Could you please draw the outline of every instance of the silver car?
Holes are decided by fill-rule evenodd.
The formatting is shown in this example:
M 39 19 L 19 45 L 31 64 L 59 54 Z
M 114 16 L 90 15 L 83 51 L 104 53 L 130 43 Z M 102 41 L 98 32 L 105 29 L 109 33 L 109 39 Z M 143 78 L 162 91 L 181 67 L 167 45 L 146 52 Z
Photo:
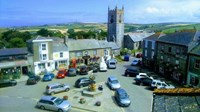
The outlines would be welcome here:
M 128 94 L 127 93 L 124 89 L 119 88 L 119 90 L 118 88 L 115 92 L 115 96 L 114 96 L 116 100 L 116 102 L 117 102 L 119 106 L 128 107 L 131 103 L 131 101 Z
M 51 110 L 61 112 L 67 112 L 71 107 L 70 103 L 68 101 L 52 96 L 42 96 L 44 97 L 40 97 L 42 98 L 38 101 L 36 106 L 41 109 L 43 110 L 48 109 L 46 110 Z
M 108 76 L 107 83 L 111 90 L 112 89 L 117 89 L 121 87 L 120 84 L 120 83 L 116 77 L 112 76 L 110 76 L 109 78 Z
M 46 86 L 46 93 L 52 95 L 56 93 L 67 91 L 71 90 L 70 89 L 70 86 L 68 84 L 54 83 L 55 84 L 50 84 Z

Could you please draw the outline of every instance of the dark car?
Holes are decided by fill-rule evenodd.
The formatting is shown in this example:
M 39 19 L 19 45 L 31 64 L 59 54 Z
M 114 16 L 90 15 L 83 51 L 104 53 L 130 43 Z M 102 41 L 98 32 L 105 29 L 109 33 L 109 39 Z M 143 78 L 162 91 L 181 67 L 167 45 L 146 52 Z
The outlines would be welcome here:
M 34 76 L 29 76 L 29 77 L 26 84 L 28 85 L 32 85 L 35 84 L 41 80 L 41 77 L 37 75 L 32 75 Z
M 0 80 L 0 88 L 4 87 L 13 86 L 17 85 L 17 81 L 16 80 L 12 80 L 6 79 L 8 80 Z
M 79 78 L 75 83 L 75 87 L 77 87 L 78 88 L 87 86 L 93 83 L 94 83 L 96 82 L 88 78 L 84 77 L 81 78 Z
M 93 74 L 94 73 L 98 72 L 100 67 L 99 68 L 99 64 L 93 64 L 88 66 L 88 71 L 93 70 Z
M 114 96 L 116 100 L 116 102 L 117 102 L 119 106 L 127 107 L 131 104 L 131 100 L 130 100 L 129 96 L 125 90 L 121 88 L 117 89 L 115 92 L 115 96 Z
M 124 55 L 124 61 L 129 61 L 129 55 Z
M 127 76 L 135 77 L 135 76 L 139 74 L 139 69 L 137 68 L 127 68 L 125 71 L 124 75 Z
M 77 71 L 76 68 L 69 68 L 69 70 L 67 72 L 67 76 L 70 76 L 68 77 L 72 76 L 76 76 L 77 75 Z
M 45 81 L 50 81 L 56 76 L 52 73 L 45 73 L 45 75 L 44 75 L 42 80 Z
M 143 78 L 138 79 L 140 80 L 136 79 L 135 78 L 136 84 L 140 85 L 149 86 L 150 86 L 153 80 L 151 79 L 153 78 L 145 77 Z
M 80 69 L 79 74 L 82 75 L 87 75 L 88 74 L 88 70 L 87 66 L 80 66 Z
M 142 53 L 138 53 L 136 56 L 136 58 L 142 58 Z

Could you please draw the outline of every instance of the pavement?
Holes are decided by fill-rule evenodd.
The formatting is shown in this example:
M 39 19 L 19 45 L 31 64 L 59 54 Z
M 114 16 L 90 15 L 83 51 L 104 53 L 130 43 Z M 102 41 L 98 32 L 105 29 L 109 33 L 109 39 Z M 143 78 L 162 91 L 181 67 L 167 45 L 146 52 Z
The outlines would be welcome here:
M 97 95 L 93 97 L 89 96 L 86 96 L 82 94 L 83 89 L 84 90 L 87 90 L 87 87 L 81 88 L 77 88 L 70 90 L 70 91 L 57 94 L 53 95 L 62 98 L 66 95 L 68 96 L 68 100 L 71 104 L 73 109 L 77 109 L 81 111 L 90 112 L 124 112 L 123 108 L 119 107 L 116 103 L 114 97 L 114 91 L 109 89 L 105 83 L 106 82 L 100 82 L 102 83 L 97 83 L 97 87 L 102 84 L 103 88 L 102 94 Z M 80 98 L 84 98 L 86 101 L 86 103 L 82 104 L 80 102 Z M 95 105 L 97 101 L 99 101 L 101 102 L 101 106 L 97 106 Z
M 18 79 L 14 79 L 18 82 L 22 82 L 27 81 L 28 77 L 27 75 L 20 75 L 22 76 Z

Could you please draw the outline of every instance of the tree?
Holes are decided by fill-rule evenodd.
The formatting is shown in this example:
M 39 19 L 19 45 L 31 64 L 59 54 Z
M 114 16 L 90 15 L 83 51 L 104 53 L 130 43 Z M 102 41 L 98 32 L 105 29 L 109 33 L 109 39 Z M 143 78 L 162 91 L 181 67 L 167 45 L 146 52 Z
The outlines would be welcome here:
M 13 38 L 8 42 L 10 43 L 9 47 L 12 48 L 19 48 L 27 46 L 26 45 L 26 44 L 23 40 L 22 38 L 16 37 L 14 38 Z
M 37 30 L 37 35 L 40 35 L 46 37 L 54 35 L 52 34 L 54 33 L 48 30 L 43 28 L 41 29 L 38 31 Z

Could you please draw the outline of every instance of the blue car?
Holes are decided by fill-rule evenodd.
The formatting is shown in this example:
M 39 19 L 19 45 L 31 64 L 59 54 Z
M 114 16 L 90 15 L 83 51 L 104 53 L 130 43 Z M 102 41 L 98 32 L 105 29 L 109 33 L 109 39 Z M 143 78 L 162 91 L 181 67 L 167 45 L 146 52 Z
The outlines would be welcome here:
M 129 55 L 124 55 L 124 61 L 129 61 Z
M 50 81 L 56 76 L 52 73 L 46 73 L 43 77 L 43 81 Z

